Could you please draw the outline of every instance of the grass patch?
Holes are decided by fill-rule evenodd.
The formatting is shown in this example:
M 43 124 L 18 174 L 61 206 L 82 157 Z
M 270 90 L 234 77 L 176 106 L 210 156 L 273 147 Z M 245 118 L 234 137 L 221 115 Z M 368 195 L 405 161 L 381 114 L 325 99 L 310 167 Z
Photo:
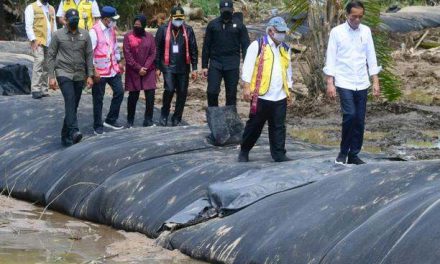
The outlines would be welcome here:
M 410 93 L 403 96 L 405 101 L 412 103 L 424 105 L 431 105 L 433 101 L 433 97 L 431 94 L 427 94 L 426 92 L 418 90 L 415 90 L 411 92 Z
M 432 148 L 436 145 L 432 142 L 426 141 L 424 141 L 408 140 L 406 144 L 406 145 L 411 146 L 422 148 Z
M 369 141 L 376 141 L 384 139 L 387 135 L 387 133 L 383 132 L 377 132 L 365 131 L 364 134 L 364 140 Z
M 201 8 L 206 16 L 211 15 L 218 15 L 220 14 L 219 7 L 219 2 L 217 1 L 197 0 L 193 0 L 192 3 L 194 6 L 199 7 Z
M 335 132 L 341 130 L 339 129 L 341 128 L 328 126 L 329 127 L 322 127 L 310 128 L 300 129 L 296 128 L 292 129 L 289 133 L 292 138 L 310 143 L 315 144 L 317 144 L 329 146 L 335 146 L 339 145 L 339 141 L 332 140 L 328 135 L 327 133 L 330 132 Z
M 365 145 L 362 147 L 362 151 L 368 152 L 374 154 L 378 154 L 382 152 L 382 149 L 379 147 L 377 146 Z

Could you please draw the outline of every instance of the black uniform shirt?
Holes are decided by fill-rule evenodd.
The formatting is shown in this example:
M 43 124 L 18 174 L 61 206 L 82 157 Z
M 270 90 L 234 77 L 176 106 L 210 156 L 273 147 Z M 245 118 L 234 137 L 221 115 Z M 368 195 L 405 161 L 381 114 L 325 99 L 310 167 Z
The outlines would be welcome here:
M 208 68 L 208 65 L 223 70 L 229 70 L 238 69 L 240 65 L 240 50 L 244 59 L 247 49 L 250 43 L 250 42 L 246 26 L 237 18 L 233 16 L 232 20 L 226 23 L 219 17 L 209 23 L 206 29 L 202 55 L 202 68 Z

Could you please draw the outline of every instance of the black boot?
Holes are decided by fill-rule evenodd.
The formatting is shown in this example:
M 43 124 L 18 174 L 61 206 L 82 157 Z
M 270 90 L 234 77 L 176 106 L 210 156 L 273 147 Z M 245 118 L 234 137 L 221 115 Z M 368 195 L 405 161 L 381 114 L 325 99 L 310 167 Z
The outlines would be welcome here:
M 179 119 L 173 118 L 172 119 L 172 126 L 179 126 L 181 122 Z
M 278 162 L 282 162 L 291 161 L 292 159 L 286 156 L 282 156 L 284 157 L 279 158 L 273 161 Z
M 72 138 L 73 144 L 77 144 L 78 143 L 82 140 L 83 136 L 81 132 L 77 131 L 72 134 Z
M 168 117 L 162 116 L 161 116 L 159 124 L 162 126 L 165 126 L 163 127 L 167 126 Z
M 238 157 L 238 162 L 249 162 L 249 152 L 246 152 L 241 150 Z
M 146 119 L 145 121 L 144 119 L 143 126 L 145 127 L 149 127 L 154 125 L 153 121 L 148 119 Z
M 35 99 L 41 99 L 43 96 L 44 95 L 40 92 L 32 92 L 32 98 Z

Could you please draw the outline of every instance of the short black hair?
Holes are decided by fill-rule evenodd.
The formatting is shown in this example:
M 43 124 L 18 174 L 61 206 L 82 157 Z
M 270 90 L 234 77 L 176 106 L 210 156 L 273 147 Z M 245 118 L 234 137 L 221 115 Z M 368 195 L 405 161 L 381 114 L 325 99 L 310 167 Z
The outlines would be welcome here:
M 351 1 L 347 4 L 345 9 L 348 14 L 350 14 L 352 8 L 362 8 L 365 12 L 365 9 L 363 3 L 360 1 L 352 0 L 354 1 Z

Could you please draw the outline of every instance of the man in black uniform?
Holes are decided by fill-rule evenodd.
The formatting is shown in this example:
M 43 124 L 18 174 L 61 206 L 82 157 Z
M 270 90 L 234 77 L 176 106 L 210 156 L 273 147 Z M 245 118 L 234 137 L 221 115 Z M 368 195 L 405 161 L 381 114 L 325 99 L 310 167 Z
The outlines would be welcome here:
M 202 65 L 204 77 L 208 77 L 208 86 L 207 90 L 208 106 L 218 106 L 218 98 L 220 91 L 221 80 L 224 79 L 226 95 L 226 105 L 236 105 L 236 101 L 237 87 L 239 79 L 240 55 L 240 51 L 244 58 L 250 42 L 246 26 L 243 23 L 239 18 L 233 16 L 233 4 L 232 0 L 220 0 L 220 8 L 221 16 L 215 19 L 209 23 L 206 29 L 202 55 Z
M 177 94 L 175 110 L 171 120 L 173 126 L 180 125 L 187 96 L 189 81 L 190 65 L 192 69 L 191 77 L 193 80 L 197 79 L 198 50 L 195 35 L 193 29 L 184 22 L 185 17 L 183 8 L 179 5 L 172 8 L 170 21 L 159 28 L 156 34 L 156 42 L 157 50 L 156 54 L 157 78 L 163 73 L 164 82 L 163 105 L 161 111 L 161 116 L 160 125 L 165 126 L 167 125 L 172 99 L 175 92 Z

